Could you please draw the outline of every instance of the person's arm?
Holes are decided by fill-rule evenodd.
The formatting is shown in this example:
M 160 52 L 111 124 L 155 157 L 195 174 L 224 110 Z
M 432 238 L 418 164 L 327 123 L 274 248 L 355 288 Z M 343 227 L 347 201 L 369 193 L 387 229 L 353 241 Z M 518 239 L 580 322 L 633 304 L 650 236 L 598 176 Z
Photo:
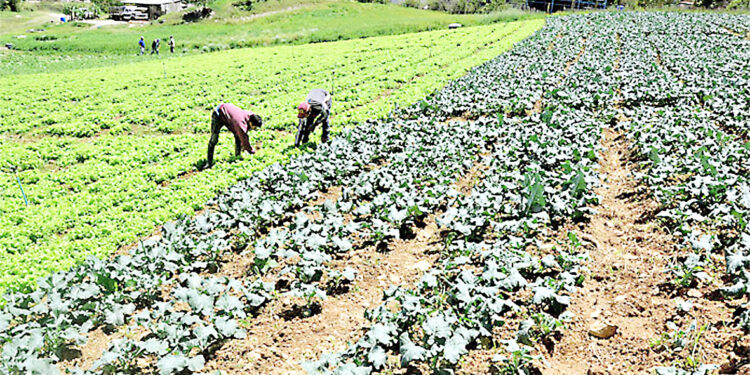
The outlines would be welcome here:
M 241 131 L 239 137 L 241 149 L 251 154 L 254 154 L 254 152 L 251 146 L 250 147 L 249 137 L 247 133 L 243 133 Z M 237 156 L 239 154 L 236 149 Z

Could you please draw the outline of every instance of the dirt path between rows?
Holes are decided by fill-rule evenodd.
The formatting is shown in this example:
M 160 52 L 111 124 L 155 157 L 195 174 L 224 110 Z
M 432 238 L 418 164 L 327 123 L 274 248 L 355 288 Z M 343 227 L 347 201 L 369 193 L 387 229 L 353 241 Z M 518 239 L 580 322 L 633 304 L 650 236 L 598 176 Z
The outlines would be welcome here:
M 652 367 L 669 366 L 691 353 L 703 363 L 721 365 L 730 355 L 727 349 L 733 341 L 728 329 L 723 329 L 722 322 L 731 320 L 731 313 L 719 302 L 700 297 L 703 293 L 696 290 L 689 293 L 678 292 L 671 283 L 673 276 L 666 272 L 670 259 L 675 256 L 675 241 L 651 218 L 658 204 L 646 195 L 633 178 L 629 161 L 630 153 L 625 137 L 611 129 L 605 129 L 603 143 L 606 148 L 600 160 L 601 170 L 606 185 L 595 190 L 602 198 L 597 212 L 588 223 L 580 225 L 583 237 L 594 244 L 589 265 L 591 272 L 582 289 L 573 299 L 569 310 L 575 316 L 552 351 L 545 354 L 550 366 L 542 371 L 545 375 L 558 374 L 652 374 Z M 670 332 L 667 321 L 685 330 L 694 320 L 699 328 L 708 323 L 707 330 L 690 350 L 677 351 L 659 347 L 655 344 L 663 333 Z M 608 338 L 596 338 L 591 333 L 592 329 L 597 330 L 605 325 L 616 326 L 616 333 Z M 687 313 L 677 310 L 677 304 L 680 299 L 692 302 L 695 306 Z M 662 340 L 667 346 L 671 340 Z
M 415 229 L 415 237 L 407 240 L 396 240 L 390 243 L 386 252 L 378 252 L 373 246 L 349 252 L 344 259 L 336 262 L 357 270 L 357 279 L 346 293 L 329 297 L 321 303 L 319 314 L 305 318 L 288 314 L 294 302 L 285 297 L 273 301 L 257 318 L 252 319 L 245 339 L 228 341 L 215 354 L 207 364 L 204 372 L 218 370 L 227 375 L 251 373 L 269 375 L 307 374 L 300 365 L 303 361 L 316 360 L 323 354 L 340 352 L 346 349 L 348 343 L 357 341 L 371 325 L 365 317 L 365 310 L 374 308 L 381 302 L 383 293 L 392 284 L 411 288 L 437 259 L 442 241 L 435 219 L 441 212 L 427 216 L 424 227 Z M 478 163 L 454 184 L 455 189 L 466 195 L 470 194 L 472 186 L 481 176 L 482 166 Z M 326 199 L 337 200 L 341 190 L 335 190 Z
M 560 86 L 564 80 L 568 77 L 571 67 L 578 63 L 586 51 L 587 44 L 589 36 L 582 38 L 581 42 L 581 46 L 580 50 L 577 55 L 570 60 L 567 61 L 563 70 L 563 74 L 554 84 L 552 88 L 556 88 Z M 537 114 L 541 113 L 543 109 L 543 103 L 546 92 L 545 91 L 537 100 L 534 104 L 532 109 L 526 113 L 528 117 L 529 116 L 536 113 Z M 548 47 L 548 51 L 554 48 L 555 39 L 553 40 Z M 557 36 L 558 40 L 561 36 L 560 34 Z
M 390 285 L 403 285 L 409 287 L 417 281 L 423 271 L 429 268 L 438 254 L 431 250 L 439 240 L 438 231 L 433 218 L 425 228 L 420 231 L 416 239 L 409 241 L 395 241 L 386 253 L 379 253 L 369 249 L 356 250 L 347 261 L 347 266 L 357 269 L 359 276 L 349 292 L 336 296 L 330 296 L 321 303 L 320 313 L 308 318 L 295 317 L 291 319 L 284 317 L 290 306 L 288 301 L 279 300 L 272 303 L 268 312 L 251 321 L 247 338 L 243 340 L 233 340 L 225 344 L 216 354 L 205 370 L 209 371 L 220 370 L 224 375 L 253 373 L 271 375 L 307 374 L 299 364 L 307 360 L 317 360 L 321 354 L 344 351 L 347 343 L 358 340 L 369 323 L 364 316 L 365 310 L 376 307 L 380 302 L 383 292 Z

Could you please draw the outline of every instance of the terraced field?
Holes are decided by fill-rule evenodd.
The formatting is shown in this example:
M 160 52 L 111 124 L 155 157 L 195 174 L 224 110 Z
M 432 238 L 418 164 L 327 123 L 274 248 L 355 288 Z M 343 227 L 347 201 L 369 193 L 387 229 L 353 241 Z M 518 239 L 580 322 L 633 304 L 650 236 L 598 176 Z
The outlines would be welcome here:
M 750 63 L 750 17 L 741 15 L 628 12 L 551 17 L 542 30 L 413 105 L 340 132 L 330 143 L 258 171 L 211 200 L 205 212 L 163 225 L 157 233 L 109 260 L 88 259 L 83 265 L 44 279 L 36 292 L 10 294 L 0 315 L 1 373 L 52 373 L 64 369 L 75 374 L 137 373 L 312 374 L 430 373 L 443 374 L 684 374 L 739 373 L 750 370 L 750 292 L 749 169 Z

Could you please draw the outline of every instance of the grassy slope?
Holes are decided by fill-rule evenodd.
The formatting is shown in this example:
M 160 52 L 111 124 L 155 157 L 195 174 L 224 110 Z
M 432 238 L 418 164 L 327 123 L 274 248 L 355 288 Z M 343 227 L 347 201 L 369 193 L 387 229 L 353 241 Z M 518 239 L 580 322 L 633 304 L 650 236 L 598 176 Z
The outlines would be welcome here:
M 289 103 L 299 100 L 310 87 L 327 87 L 330 69 L 335 68 L 340 79 L 336 84 L 335 124 L 384 114 L 396 103 L 407 105 L 485 60 L 505 50 L 543 25 L 543 19 L 510 28 L 520 30 L 505 38 L 509 28 L 503 25 L 339 42 L 324 45 L 246 49 L 80 71 L 30 76 L 21 75 L 0 79 L 0 97 L 25 97 L 24 103 L 39 112 L 6 110 L 4 136 L 0 137 L 1 164 L 24 162 L 22 177 L 33 205 L 27 209 L 19 205 L 18 191 L 12 173 L 1 172 L 3 193 L 0 242 L 0 287 L 28 282 L 45 272 L 71 266 L 90 254 L 105 255 L 149 232 L 155 225 L 198 208 L 214 193 L 272 162 L 284 160 L 296 152 L 289 148 L 292 136 L 288 131 L 266 130 L 253 134 L 253 142 L 263 142 L 263 149 L 256 156 L 232 163 L 226 135 L 219 147 L 219 164 L 214 169 L 193 175 L 196 161 L 205 156 L 205 111 L 221 99 L 249 105 L 265 114 L 267 123 L 281 129 L 294 112 Z M 109 130 L 90 138 L 56 137 L 44 133 L 49 129 L 86 129 L 93 125 L 105 129 L 105 124 L 127 132 L 112 134 Z M 320 60 L 322 73 L 309 74 L 305 64 L 321 50 L 330 52 Z M 58 119 L 58 124 L 44 125 L 48 119 Z M 162 61 L 170 67 L 164 78 Z
M 157 38 L 166 39 L 173 34 L 179 44 L 179 50 L 191 50 L 206 47 L 230 48 L 262 45 L 332 41 L 369 36 L 387 35 L 441 28 L 452 22 L 460 22 L 466 25 L 486 24 L 499 21 L 508 21 L 542 16 L 514 11 L 487 15 L 451 15 L 445 13 L 413 9 L 400 6 L 339 1 L 327 1 L 310 4 L 296 4 L 292 2 L 276 2 L 275 9 L 268 5 L 258 10 L 281 12 L 250 19 L 251 13 L 226 14 L 229 17 L 217 17 L 197 23 L 177 24 L 166 23 L 132 27 L 131 25 L 109 26 L 93 29 L 70 24 L 50 26 L 44 34 L 33 34 L 24 39 L 13 40 L 19 49 L 28 50 L 87 53 L 134 54 L 137 50 L 137 40 L 142 35 L 149 41 Z M 58 39 L 51 41 L 40 41 L 41 35 Z M 11 39 L 6 36 L 3 41 Z
M 53 72 L 80 68 L 117 65 L 156 58 L 152 56 L 136 57 L 138 37 L 142 35 L 149 41 L 155 38 L 167 39 L 169 35 L 174 35 L 178 44 L 178 54 L 192 54 L 210 50 L 274 44 L 296 44 L 413 32 L 439 29 L 450 23 L 457 21 L 467 25 L 473 25 L 533 18 L 543 18 L 543 14 L 531 14 L 513 10 L 487 15 L 453 15 L 392 5 L 368 4 L 336 0 L 326 0 L 302 3 L 298 0 L 280 0 L 261 3 L 251 12 L 236 10 L 229 0 L 220 0 L 211 6 L 218 11 L 211 19 L 196 23 L 181 24 L 180 14 L 166 15 L 164 24 L 121 26 L 107 26 L 97 29 L 69 24 L 52 26 L 44 33 L 27 34 L 26 39 L 16 39 L 17 33 L 4 34 L 0 30 L 0 43 L 13 42 L 18 48 L 32 51 L 0 51 L 0 75 L 35 73 L 42 71 Z M 59 38 L 53 41 L 39 41 L 43 35 Z
M 48 10 L 42 11 L 28 11 L 16 12 L 4 11 L 0 12 L 0 34 L 24 34 L 28 29 L 45 27 L 45 23 L 49 23 L 53 19 L 52 14 L 54 13 L 58 13 L 58 11 Z

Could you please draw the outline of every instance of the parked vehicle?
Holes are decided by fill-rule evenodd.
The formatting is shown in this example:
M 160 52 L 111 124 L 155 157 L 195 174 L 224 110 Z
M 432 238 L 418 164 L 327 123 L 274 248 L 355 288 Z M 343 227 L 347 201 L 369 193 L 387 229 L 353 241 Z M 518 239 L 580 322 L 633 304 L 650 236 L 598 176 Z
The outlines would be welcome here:
M 148 20 L 148 9 L 144 7 L 140 7 L 129 5 L 127 6 L 118 6 L 110 8 L 110 15 L 112 19 L 117 20 L 122 20 L 126 21 L 135 20 Z

